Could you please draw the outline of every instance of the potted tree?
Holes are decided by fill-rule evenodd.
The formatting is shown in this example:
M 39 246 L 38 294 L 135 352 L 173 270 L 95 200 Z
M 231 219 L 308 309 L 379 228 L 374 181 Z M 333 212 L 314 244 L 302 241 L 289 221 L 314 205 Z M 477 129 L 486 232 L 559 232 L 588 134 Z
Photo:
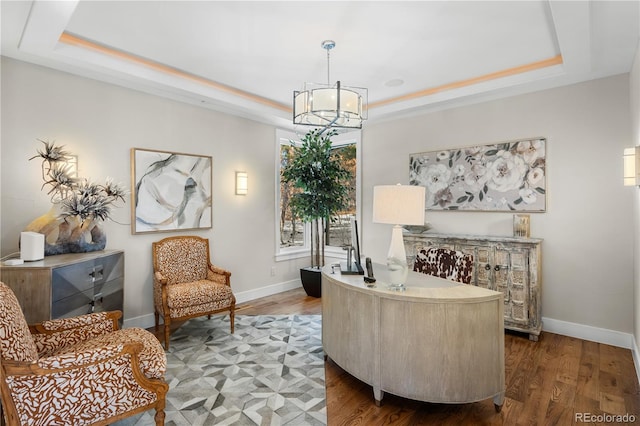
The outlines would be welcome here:
M 325 129 L 315 129 L 306 133 L 299 146 L 293 145 L 294 154 L 282 171 L 282 181 L 291 184 L 298 190 L 291 195 L 290 206 L 293 214 L 305 222 L 311 222 L 311 266 L 300 270 L 302 283 L 308 295 L 316 297 L 321 296 L 320 269 L 324 265 L 325 231 L 326 222 L 333 216 L 348 206 L 348 188 L 344 183 L 351 177 L 351 173 L 342 163 L 332 148 L 331 137 L 338 133 L 334 130 L 329 131 L 323 135 Z

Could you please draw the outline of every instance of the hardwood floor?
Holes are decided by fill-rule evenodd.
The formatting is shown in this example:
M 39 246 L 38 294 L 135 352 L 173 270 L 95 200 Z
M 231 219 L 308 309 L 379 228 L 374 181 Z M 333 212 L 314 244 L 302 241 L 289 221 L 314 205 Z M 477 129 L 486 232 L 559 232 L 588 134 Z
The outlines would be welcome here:
M 465 405 L 428 404 L 385 394 L 381 408 L 374 404 L 372 388 L 351 376 L 330 360 L 325 365 L 328 422 L 329 426 L 348 425 L 498 425 L 566 425 L 586 423 L 593 424 L 626 424 L 613 417 L 599 421 L 581 421 L 576 417 L 583 413 L 582 420 L 587 416 L 620 415 L 634 415 L 636 424 L 640 423 L 640 390 L 630 350 L 544 332 L 538 342 L 529 341 L 527 336 L 506 332 L 505 340 L 506 399 L 501 413 L 495 413 L 492 399 Z M 237 306 L 237 315 L 300 314 L 321 314 L 321 299 L 306 296 L 303 289 L 296 289 Z

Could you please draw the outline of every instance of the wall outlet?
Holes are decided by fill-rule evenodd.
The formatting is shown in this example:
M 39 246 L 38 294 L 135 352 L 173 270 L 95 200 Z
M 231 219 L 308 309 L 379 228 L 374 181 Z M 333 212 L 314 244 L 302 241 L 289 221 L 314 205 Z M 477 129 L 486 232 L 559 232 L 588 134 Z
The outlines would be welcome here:
M 271 271 L 270 273 L 272 277 L 276 276 L 276 267 L 274 266 L 271 267 Z

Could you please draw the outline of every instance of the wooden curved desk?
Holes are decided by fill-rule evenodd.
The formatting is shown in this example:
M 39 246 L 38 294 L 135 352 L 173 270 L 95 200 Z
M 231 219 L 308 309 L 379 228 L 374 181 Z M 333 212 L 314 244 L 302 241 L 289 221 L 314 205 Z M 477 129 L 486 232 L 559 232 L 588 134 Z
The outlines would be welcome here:
M 376 288 L 366 288 L 362 276 L 341 275 L 339 271 L 332 273 L 331 266 L 326 266 L 322 273 L 322 340 L 325 354 L 348 373 L 373 387 L 375 401 L 379 406 L 385 392 L 412 399 L 436 403 L 466 403 L 492 398 L 498 412 L 503 405 L 505 386 L 504 359 L 504 326 L 502 293 L 442 279 L 410 271 L 406 291 L 400 292 L 387 290 L 386 266 L 374 265 Z

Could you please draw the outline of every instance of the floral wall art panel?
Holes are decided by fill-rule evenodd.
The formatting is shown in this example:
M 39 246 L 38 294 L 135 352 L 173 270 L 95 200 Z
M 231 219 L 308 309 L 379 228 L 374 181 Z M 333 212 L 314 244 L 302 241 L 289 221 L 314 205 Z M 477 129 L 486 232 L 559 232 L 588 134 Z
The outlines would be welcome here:
M 212 228 L 212 199 L 211 195 L 212 173 L 212 157 L 196 155 L 133 148 L 131 152 L 132 182 L 132 233 L 137 234 L 142 233 Z
M 410 155 L 410 184 L 426 186 L 426 210 L 505 211 L 540 212 L 546 211 L 546 138 L 534 138 L 488 145 L 412 154 Z

